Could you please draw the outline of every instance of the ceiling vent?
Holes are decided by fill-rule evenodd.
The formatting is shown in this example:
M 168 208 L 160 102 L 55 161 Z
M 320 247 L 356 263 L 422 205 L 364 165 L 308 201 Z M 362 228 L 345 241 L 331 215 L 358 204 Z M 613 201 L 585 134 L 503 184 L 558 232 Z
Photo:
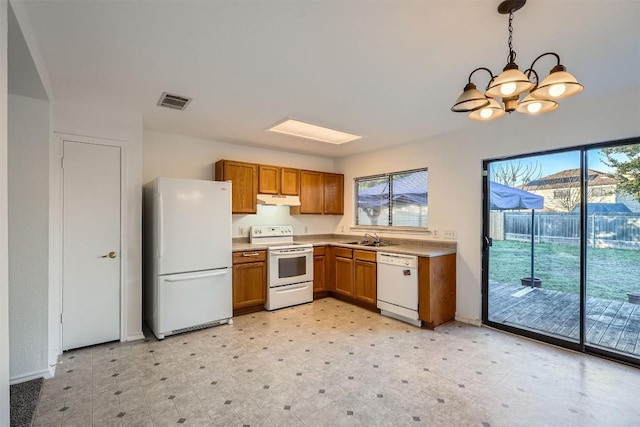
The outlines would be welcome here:
M 159 100 L 157 105 L 173 109 L 184 110 L 191 101 L 193 99 L 165 92 L 163 92 Z

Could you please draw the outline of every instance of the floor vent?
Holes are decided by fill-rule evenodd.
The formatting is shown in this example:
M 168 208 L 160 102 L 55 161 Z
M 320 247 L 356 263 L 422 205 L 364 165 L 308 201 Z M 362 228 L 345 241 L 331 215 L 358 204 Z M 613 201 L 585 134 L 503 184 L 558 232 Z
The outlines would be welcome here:
M 163 92 L 159 100 L 157 105 L 173 109 L 184 110 L 191 101 L 193 99 L 165 92 Z
M 224 319 L 215 321 L 202 324 L 190 327 L 174 330 L 169 334 L 176 334 L 195 331 L 211 327 L 218 326 L 225 324 L 231 324 L 233 323 L 232 319 Z

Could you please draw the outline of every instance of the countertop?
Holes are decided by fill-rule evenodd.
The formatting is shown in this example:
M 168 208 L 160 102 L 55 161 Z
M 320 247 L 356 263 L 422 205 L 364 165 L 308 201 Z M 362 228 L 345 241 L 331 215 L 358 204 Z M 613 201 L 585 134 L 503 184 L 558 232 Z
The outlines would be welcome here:
M 293 241 L 297 242 L 310 243 L 314 246 L 324 246 L 328 245 L 356 249 L 412 255 L 423 257 L 434 257 L 447 255 L 456 253 L 456 242 L 451 242 L 433 241 L 398 239 L 381 239 L 384 241 L 390 241 L 391 245 L 387 246 L 377 247 L 366 246 L 358 244 L 351 244 L 345 242 L 362 241 L 362 236 L 352 235 L 310 235 L 308 236 L 295 236 Z M 239 238 L 233 240 L 232 250 L 235 252 L 241 251 L 262 250 L 267 249 L 267 245 L 257 244 L 251 244 L 247 242 L 246 238 Z

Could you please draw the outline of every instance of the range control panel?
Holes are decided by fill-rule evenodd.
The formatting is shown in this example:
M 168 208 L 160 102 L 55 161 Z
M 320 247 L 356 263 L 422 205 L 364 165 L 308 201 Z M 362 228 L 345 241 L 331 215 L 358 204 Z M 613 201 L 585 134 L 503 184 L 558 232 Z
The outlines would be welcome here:
M 250 237 L 253 238 L 278 237 L 285 236 L 293 236 L 293 228 L 289 224 L 284 226 L 252 226 L 250 232 Z

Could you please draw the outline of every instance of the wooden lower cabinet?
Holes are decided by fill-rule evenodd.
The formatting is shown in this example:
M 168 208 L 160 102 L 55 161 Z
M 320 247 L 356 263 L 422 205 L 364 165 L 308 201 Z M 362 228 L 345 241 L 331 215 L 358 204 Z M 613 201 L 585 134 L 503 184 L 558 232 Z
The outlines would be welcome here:
M 454 319 L 456 308 L 456 253 L 442 256 L 426 258 L 421 256 L 418 261 L 419 297 L 419 317 L 424 323 L 425 327 L 432 329 L 439 325 Z
M 333 272 L 335 279 L 335 292 L 347 296 L 353 296 L 353 250 L 342 248 L 334 248 L 333 255 L 334 253 L 334 259 Z
M 369 304 L 376 305 L 377 301 L 377 266 L 376 262 L 367 261 L 359 259 L 358 255 L 354 255 L 354 298 Z M 374 257 L 375 261 L 375 253 L 372 253 Z M 353 251 L 356 252 L 364 252 L 362 251 Z
M 315 247 L 314 250 L 314 294 L 320 292 L 324 292 L 326 289 L 326 264 L 325 247 L 323 246 L 321 247 Z
M 353 260 L 351 259 L 336 257 L 335 261 L 335 265 L 336 285 L 335 291 L 339 293 L 350 297 L 353 293 Z
M 233 253 L 233 303 L 234 315 L 238 309 L 244 312 L 254 311 L 246 309 L 254 308 L 257 310 L 262 310 L 266 301 L 267 281 L 266 251 L 247 251 Z

